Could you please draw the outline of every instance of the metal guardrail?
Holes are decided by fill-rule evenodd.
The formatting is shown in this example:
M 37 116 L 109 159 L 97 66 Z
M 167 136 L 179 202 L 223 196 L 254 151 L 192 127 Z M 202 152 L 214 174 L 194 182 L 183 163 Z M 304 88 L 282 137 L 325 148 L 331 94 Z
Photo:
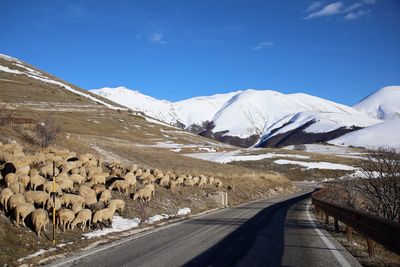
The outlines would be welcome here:
M 330 203 L 317 199 L 317 196 L 321 194 L 324 190 L 316 191 L 312 196 L 312 202 L 316 211 L 320 214 L 321 210 L 325 215 L 325 219 L 329 222 L 329 216 L 335 218 L 335 227 L 338 231 L 338 223 L 339 221 L 347 225 L 348 238 L 350 243 L 352 239 L 352 235 L 351 233 L 352 229 L 367 237 L 368 249 L 370 255 L 373 256 L 374 252 L 373 245 L 373 240 L 386 248 L 400 255 L 400 223 L 386 219 L 360 211 L 340 205 Z M 349 238 L 350 234 L 351 238 Z

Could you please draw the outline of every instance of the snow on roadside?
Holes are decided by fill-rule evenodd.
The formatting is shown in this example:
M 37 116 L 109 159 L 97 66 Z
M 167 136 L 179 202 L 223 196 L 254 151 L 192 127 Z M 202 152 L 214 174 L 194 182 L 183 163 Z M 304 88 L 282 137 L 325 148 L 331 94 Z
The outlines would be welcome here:
M 18 262 L 22 262 L 22 261 L 30 259 L 44 254 L 50 252 L 56 251 L 58 249 L 55 247 L 51 248 L 47 249 L 49 250 L 41 249 L 34 253 L 22 258 L 18 259 Z
M 105 235 L 112 233 L 119 232 L 127 230 L 138 227 L 140 222 L 140 219 L 136 218 L 132 219 L 128 219 L 120 217 L 115 215 L 114 217 L 113 215 L 113 220 L 112 227 L 110 228 L 104 228 L 101 230 L 95 230 L 95 231 L 83 234 L 82 235 L 88 239 Z
M 160 215 L 155 215 L 148 218 L 145 222 L 145 223 L 149 224 L 153 224 L 162 220 L 167 219 L 171 216 L 167 214 L 162 214 Z
M 187 215 L 191 213 L 191 209 L 186 207 L 184 208 L 182 208 L 178 210 L 177 214 L 178 216 Z
M 300 161 L 286 160 L 280 159 L 273 162 L 276 164 L 281 164 L 285 165 L 286 164 L 290 164 L 299 165 L 307 168 L 308 169 L 321 169 L 340 170 L 356 170 L 356 168 L 352 166 L 345 165 L 326 162 L 308 162 Z

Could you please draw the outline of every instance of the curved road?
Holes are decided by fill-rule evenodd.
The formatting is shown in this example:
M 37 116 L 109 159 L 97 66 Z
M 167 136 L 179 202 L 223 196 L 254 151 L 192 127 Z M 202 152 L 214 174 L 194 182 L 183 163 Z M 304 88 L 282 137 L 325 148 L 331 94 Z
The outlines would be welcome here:
M 258 201 L 235 207 L 225 209 L 206 215 L 162 227 L 141 235 L 129 237 L 117 243 L 96 248 L 53 265 L 58 266 L 190 266 L 314 266 L 360 266 L 360 264 L 324 230 L 320 229 L 314 221 L 309 205 L 311 189 L 306 189 L 301 192 L 266 200 Z

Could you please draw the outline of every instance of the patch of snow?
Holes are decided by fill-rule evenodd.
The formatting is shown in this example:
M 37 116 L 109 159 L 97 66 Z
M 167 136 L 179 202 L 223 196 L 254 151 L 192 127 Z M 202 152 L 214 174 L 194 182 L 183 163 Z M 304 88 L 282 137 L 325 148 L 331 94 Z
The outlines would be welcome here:
M 50 252 L 56 251 L 58 249 L 53 247 L 54 248 L 50 248 L 46 250 L 45 249 L 41 249 L 34 253 L 22 258 L 18 259 L 18 262 L 22 262 L 22 261 L 36 257 L 44 254 Z
M 18 70 L 11 69 L 5 66 L 1 66 L 0 64 L 0 71 L 1 71 L 14 74 L 22 74 L 24 73 Z
M 178 216 L 187 215 L 191 213 L 191 209 L 186 207 L 184 208 L 182 208 L 178 210 L 177 214 Z
M 128 219 L 120 217 L 120 216 L 115 215 L 113 216 L 112 227 L 110 228 L 103 228 L 103 230 L 96 230 L 92 232 L 83 234 L 82 235 L 88 239 L 105 235 L 112 233 L 125 231 L 134 228 L 138 227 L 139 223 L 140 223 L 140 219 L 136 218 L 132 219 Z
M 198 150 L 203 151 L 212 152 L 216 152 L 215 148 L 201 147 L 199 147 Z
M 309 162 L 299 161 L 285 160 L 281 159 L 279 160 L 275 160 L 274 163 L 277 164 L 285 164 L 283 165 L 290 164 L 299 165 L 304 167 L 308 169 L 322 169 L 341 170 L 355 170 L 356 168 L 352 166 L 345 165 L 326 162 Z
M 310 158 L 309 156 L 290 154 L 269 153 L 256 155 L 238 155 L 242 152 L 239 150 L 235 150 L 237 151 L 224 152 L 202 153 L 198 153 L 184 154 L 187 156 L 195 158 L 214 162 L 223 163 L 227 163 L 235 161 L 253 161 L 265 159 L 284 157 L 287 158 L 293 158 L 306 159 Z
M 180 148 L 175 148 L 177 149 L 172 149 L 169 151 L 176 152 L 180 152 L 183 150 Z
M 167 214 L 162 214 L 160 215 L 155 215 L 148 218 L 145 222 L 145 223 L 149 224 L 153 224 L 162 220 L 168 219 L 170 216 Z

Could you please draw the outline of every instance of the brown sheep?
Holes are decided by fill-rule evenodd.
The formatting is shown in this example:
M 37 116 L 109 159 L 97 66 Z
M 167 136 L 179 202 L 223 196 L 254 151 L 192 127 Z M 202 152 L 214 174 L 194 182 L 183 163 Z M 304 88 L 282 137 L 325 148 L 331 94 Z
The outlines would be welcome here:
M 25 188 L 24 184 L 21 183 L 21 182 L 17 182 L 13 184 L 10 187 L 10 188 L 14 194 L 19 193 L 23 193 L 25 192 Z
M 5 179 L 6 186 L 9 188 L 11 187 L 11 185 L 18 181 L 18 178 L 16 174 L 14 173 L 10 173 L 6 175 L 4 179 Z
M 15 194 L 8 188 L 4 188 L 1 192 L 0 197 L 1 203 L 5 212 L 9 211 L 8 210 L 8 202 L 11 196 Z
M 36 191 L 37 187 L 43 185 L 46 181 L 46 179 L 42 176 L 37 174 L 33 174 L 35 175 L 31 176 L 30 181 L 30 189 Z
M 48 213 L 46 210 L 42 209 L 37 209 L 32 212 L 32 223 L 39 238 L 40 236 L 41 230 L 45 231 L 46 230 L 46 226 L 48 225 L 50 221 L 49 218 Z
M 26 201 L 27 202 L 33 204 L 43 205 L 41 206 L 44 208 L 46 203 L 49 198 L 49 194 L 47 192 L 43 191 L 28 191 L 24 193 Z
M 92 186 L 92 188 L 96 193 L 97 194 L 98 194 L 104 191 L 105 189 L 106 191 L 106 186 L 103 184 L 96 184 Z
M 91 226 L 92 213 L 90 209 L 84 209 L 78 213 L 76 217 L 71 224 L 72 231 L 76 225 L 81 224 L 81 228 L 83 232 L 84 231 L 87 223 L 89 229 Z
M 106 208 L 98 211 L 94 214 L 93 218 L 92 223 L 100 223 L 101 229 L 102 227 L 102 223 L 103 225 L 105 221 L 108 221 L 109 225 L 107 226 L 111 227 L 112 226 L 112 222 L 113 216 L 116 210 L 116 207 L 114 206 L 110 206 Z
M 122 215 L 123 210 L 124 212 L 125 205 L 125 201 L 124 201 L 120 199 L 113 199 L 109 201 L 108 207 L 115 206 L 116 210 Z
M 121 191 L 124 191 L 126 196 L 127 195 L 129 194 L 129 185 L 127 181 L 123 180 L 116 180 L 110 185 L 109 189 L 112 190 L 115 188 L 117 188 L 118 192 L 121 193 Z
M 66 193 L 68 194 L 65 194 L 61 197 L 60 198 L 61 202 L 66 206 L 72 206 L 72 204 L 77 203 L 78 203 L 83 206 L 85 203 L 85 198 L 83 196 L 72 194 Z
M 20 223 L 20 219 L 21 221 L 23 226 L 26 226 L 24 221 L 27 216 L 35 210 L 35 208 L 33 204 L 27 203 L 22 203 L 15 207 L 15 213 L 16 223 L 17 227 Z
M 84 183 L 86 179 L 84 176 L 78 174 L 74 174 L 70 176 L 69 177 L 69 178 L 72 182 L 73 180 L 73 183 L 79 184 L 79 185 Z
M 111 195 L 111 191 L 109 190 L 105 190 L 101 193 L 99 201 L 101 201 L 105 203 L 108 203 L 112 196 Z
M 19 193 L 11 196 L 8 201 L 8 211 L 11 211 L 16 208 L 19 204 L 26 203 L 25 197 L 24 194 L 20 193 Z
M 73 211 L 69 209 L 62 209 L 59 211 L 58 222 L 58 226 L 62 226 L 62 230 L 65 231 L 66 229 L 70 229 L 72 221 L 75 219 L 75 215 Z

